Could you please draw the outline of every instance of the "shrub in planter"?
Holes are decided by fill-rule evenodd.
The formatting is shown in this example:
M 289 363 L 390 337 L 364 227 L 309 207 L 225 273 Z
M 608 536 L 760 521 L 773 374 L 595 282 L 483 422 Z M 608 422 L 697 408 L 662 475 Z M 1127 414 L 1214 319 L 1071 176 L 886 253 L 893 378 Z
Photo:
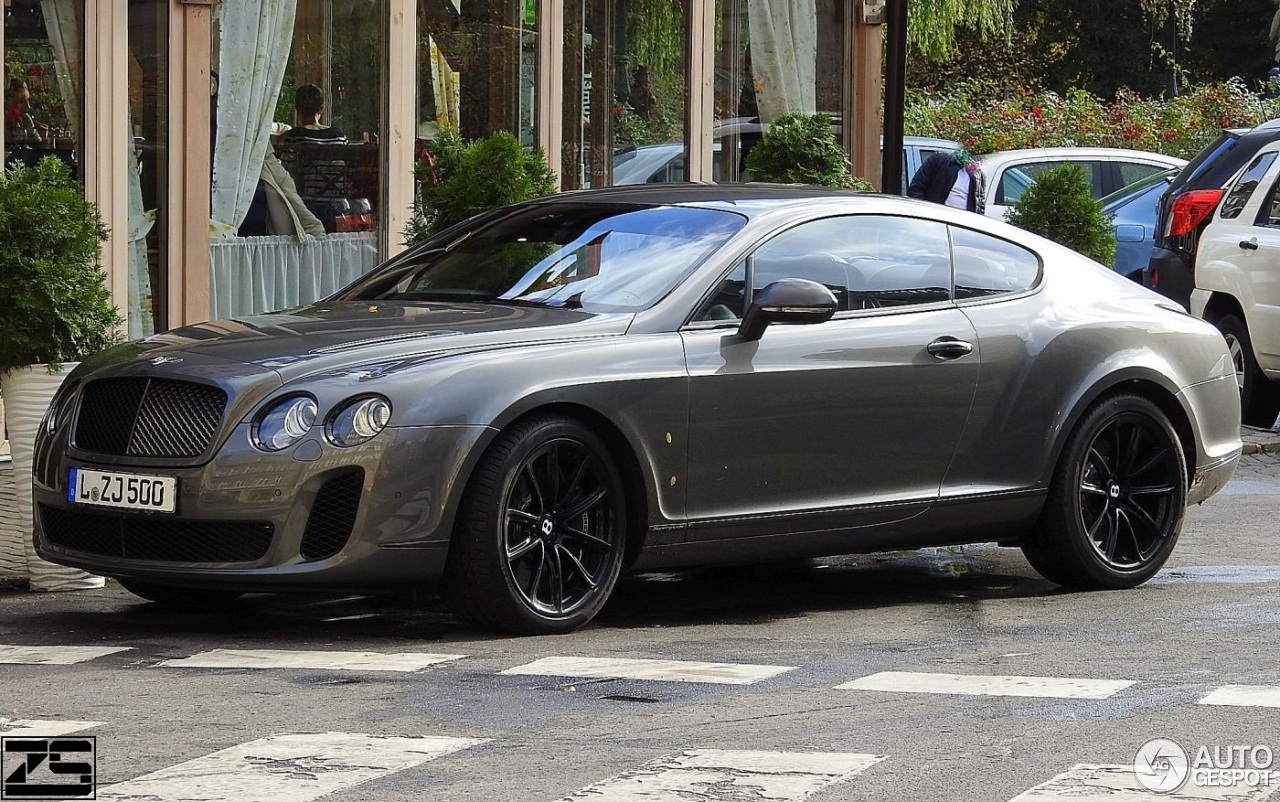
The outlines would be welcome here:
M 111 303 L 98 257 L 108 232 L 95 205 L 83 197 L 83 188 L 72 179 L 69 168 L 56 158 L 47 157 L 33 167 L 11 166 L 0 175 L 0 305 L 0 373 L 33 364 L 48 364 L 53 371 L 63 362 L 77 361 L 110 345 L 116 338 L 116 328 L 122 320 Z
M 465 142 L 454 131 L 443 134 L 431 144 L 430 159 L 420 160 L 416 168 L 417 188 L 412 219 L 404 232 L 406 244 L 412 244 L 465 219 L 493 208 L 553 193 L 557 190 L 557 180 L 541 150 L 525 152 L 519 141 L 510 133 L 499 132 L 483 139 Z
M 831 129 L 831 118 L 824 114 L 809 115 L 790 113 L 779 116 L 763 134 L 761 141 L 752 148 L 747 157 L 746 166 L 753 181 L 790 184 L 794 183 L 872 191 L 874 187 L 865 180 L 851 176 L 849 159 Z
M 1075 164 L 1069 164 L 1042 172 L 1013 206 L 1008 215 L 1008 222 L 1059 243 L 1109 267 L 1113 263 L 1116 245 L 1111 221 L 1102 213 L 1102 204 L 1092 197 L 1089 179 L 1083 167 Z

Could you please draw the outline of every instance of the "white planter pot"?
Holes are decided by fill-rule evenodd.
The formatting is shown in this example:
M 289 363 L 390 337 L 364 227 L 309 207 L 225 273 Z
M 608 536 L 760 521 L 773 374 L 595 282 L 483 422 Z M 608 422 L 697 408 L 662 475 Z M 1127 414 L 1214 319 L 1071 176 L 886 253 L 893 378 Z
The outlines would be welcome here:
M 52 564 L 39 559 L 35 554 L 32 542 L 32 476 L 34 443 L 37 431 L 56 391 L 75 364 L 64 364 L 63 370 L 50 374 L 45 365 L 36 365 L 0 374 L 0 390 L 5 400 L 6 423 L 10 433 L 10 446 L 12 454 L 12 471 L 18 505 L 18 525 L 0 529 L 0 572 L 24 574 L 29 578 L 32 590 L 54 591 L 99 588 L 104 585 L 104 579 L 78 570 Z

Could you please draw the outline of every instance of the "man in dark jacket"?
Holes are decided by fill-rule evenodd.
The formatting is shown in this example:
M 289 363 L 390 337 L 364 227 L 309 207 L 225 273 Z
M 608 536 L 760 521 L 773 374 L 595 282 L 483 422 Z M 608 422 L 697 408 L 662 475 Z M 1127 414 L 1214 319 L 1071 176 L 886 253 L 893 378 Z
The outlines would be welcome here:
M 907 192 L 908 196 L 975 212 L 981 214 L 985 206 L 984 185 L 978 162 L 965 151 L 948 152 L 940 151 L 930 156 L 915 174 L 911 181 Z

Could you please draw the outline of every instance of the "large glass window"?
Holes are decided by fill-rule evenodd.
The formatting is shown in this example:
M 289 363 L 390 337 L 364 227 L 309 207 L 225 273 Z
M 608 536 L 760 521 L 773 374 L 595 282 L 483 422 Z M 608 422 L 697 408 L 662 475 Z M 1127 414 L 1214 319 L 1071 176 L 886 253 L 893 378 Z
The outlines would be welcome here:
M 495 0 L 489 3 L 472 0 L 418 0 L 418 74 L 417 78 L 418 144 L 429 154 L 431 141 L 443 130 L 457 131 L 464 139 L 478 139 L 502 130 L 516 135 L 527 149 L 535 146 L 535 90 L 537 55 L 537 0 Z
M 685 179 L 686 131 L 688 88 L 688 3 L 677 0 L 566 0 L 563 182 L 565 189 Z
M 781 114 L 793 112 L 809 114 L 826 113 L 832 117 L 833 130 L 839 133 L 842 115 L 842 82 L 844 63 L 844 3 L 840 0 L 716 0 L 716 45 L 714 82 L 713 179 L 717 181 L 749 181 L 744 160 L 766 126 Z
M 213 59 L 215 73 L 211 269 L 211 316 L 226 317 L 287 308 L 328 295 L 361 275 L 377 263 L 379 205 L 383 178 L 380 173 L 382 74 L 386 4 L 378 0 L 300 0 L 289 2 L 219 5 Z
M 162 221 L 166 211 L 168 165 L 170 141 L 168 119 L 169 93 L 169 3 L 158 0 L 128 3 L 129 55 L 129 123 L 132 128 L 132 141 L 126 145 L 129 223 L 128 235 L 129 335 L 137 338 L 167 328 L 164 300 L 167 289 L 167 258 L 166 227 Z
M 4 5 L 5 122 L 4 137 L 4 165 L 16 161 L 32 164 L 47 155 L 54 155 L 75 168 L 80 159 L 78 148 L 82 138 L 83 70 L 83 0 L 12 0 Z

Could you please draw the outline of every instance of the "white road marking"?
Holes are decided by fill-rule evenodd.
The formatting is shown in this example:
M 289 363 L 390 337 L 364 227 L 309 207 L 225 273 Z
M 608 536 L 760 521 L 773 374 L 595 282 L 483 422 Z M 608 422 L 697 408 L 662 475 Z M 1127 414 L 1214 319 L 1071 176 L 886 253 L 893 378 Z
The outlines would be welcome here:
M 165 660 L 157 665 L 164 667 L 192 668 L 279 669 L 299 669 L 412 672 L 442 663 L 462 659 L 464 655 L 447 654 L 285 650 L 262 649 L 250 650 L 218 649 L 197 654 L 188 658 Z
M 797 802 L 805 799 L 827 786 L 847 780 L 882 760 L 885 756 L 865 754 L 747 751 L 705 749 L 687 751 L 677 756 L 656 760 L 640 768 L 584 788 L 558 802 L 685 802 L 702 799 L 759 799 L 774 802 Z
M 123 802 L 307 802 L 484 742 L 484 739 L 440 737 L 384 737 L 343 733 L 279 735 L 244 743 L 98 790 L 97 799 Z
M 37 738 L 52 737 L 57 737 L 96 727 L 102 726 L 104 722 L 91 721 L 49 720 L 33 720 L 0 718 L 0 736 L 7 737 L 33 737 Z
M 1197 704 L 1210 705 L 1261 707 L 1280 708 L 1280 686 L 1225 685 L 1216 689 L 1199 700 Z
M 1190 776 L 1185 784 L 1175 792 L 1159 792 L 1147 789 L 1137 779 L 1132 766 L 1080 764 L 1048 781 L 1015 797 L 1008 802 L 1087 802 L 1091 800 L 1104 800 L 1108 802 L 1156 802 L 1160 800 L 1176 800 L 1180 802 L 1262 802 L 1270 797 L 1276 788 L 1280 774 L 1272 773 L 1268 785 L 1251 785 L 1239 784 L 1227 787 L 1203 787 L 1194 783 L 1194 776 Z
M 651 680 L 746 685 L 779 675 L 794 668 L 786 666 L 717 663 L 686 661 L 573 657 L 549 657 L 500 672 L 505 675 L 530 675 L 596 678 Z
M 1086 699 L 1104 699 L 1133 684 L 1133 681 L 1021 676 L 996 676 L 909 672 L 880 672 L 835 687 L 840 690 L 871 690 L 895 692 Z
M 88 661 L 107 655 L 128 650 L 132 647 L 51 646 L 18 646 L 0 645 L 0 664 L 61 665 L 68 665 Z

